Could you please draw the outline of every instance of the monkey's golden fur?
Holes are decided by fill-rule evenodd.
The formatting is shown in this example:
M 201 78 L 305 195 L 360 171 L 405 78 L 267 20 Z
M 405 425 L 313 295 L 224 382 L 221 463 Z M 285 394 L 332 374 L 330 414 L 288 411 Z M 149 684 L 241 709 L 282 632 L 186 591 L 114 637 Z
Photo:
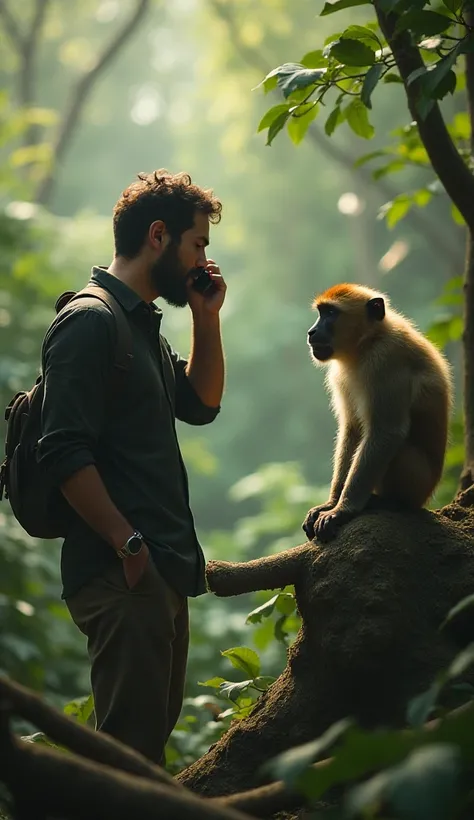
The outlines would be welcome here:
M 330 518 L 346 520 L 365 506 L 372 493 L 394 500 L 412 508 L 421 508 L 432 495 L 442 475 L 452 400 L 451 376 L 448 363 L 440 351 L 419 332 L 413 323 L 391 307 L 386 296 L 367 287 L 354 284 L 342 284 L 329 289 L 315 299 L 313 305 L 317 309 L 323 305 L 335 307 L 339 311 L 331 326 L 332 355 L 324 363 L 328 365 L 327 384 L 339 425 L 330 498 L 327 504 L 310 511 L 304 525 L 305 530 L 321 518 L 317 531 L 321 534 Z M 368 302 L 377 299 L 386 315 L 379 321 L 371 319 L 367 310 Z

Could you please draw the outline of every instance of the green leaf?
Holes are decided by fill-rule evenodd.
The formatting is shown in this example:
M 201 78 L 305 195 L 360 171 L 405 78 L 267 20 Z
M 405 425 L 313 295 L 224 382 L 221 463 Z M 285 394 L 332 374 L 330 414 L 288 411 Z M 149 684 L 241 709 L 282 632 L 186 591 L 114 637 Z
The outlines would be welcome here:
M 277 594 L 269 600 L 260 606 L 250 612 L 247 617 L 245 623 L 260 623 L 264 617 L 269 617 L 272 613 L 279 595 Z
M 277 85 L 277 73 L 280 67 L 277 67 L 267 74 L 263 80 L 256 86 L 251 89 L 256 90 L 261 87 L 263 87 L 265 94 L 275 89 Z
M 259 132 L 265 129 L 270 127 L 279 116 L 289 111 L 290 107 L 290 104 L 278 104 L 269 109 L 265 114 L 261 120 L 258 127 L 257 132 Z
M 294 144 L 298 145 L 303 139 L 311 122 L 316 118 L 319 108 L 318 102 L 312 102 L 297 107 L 295 111 L 290 118 L 288 122 L 288 132 Z
M 407 164 L 407 160 L 403 158 L 404 159 L 396 159 L 377 169 L 372 173 L 373 178 L 377 180 L 391 173 L 397 172 L 405 169 Z
M 279 75 L 278 80 L 278 84 L 281 88 L 283 93 L 286 98 L 295 91 L 301 89 L 305 89 L 323 79 L 327 72 L 326 68 L 311 69 L 302 67 L 286 74 Z
M 252 683 L 252 680 L 245 680 L 247 681 L 235 682 L 224 682 L 220 687 L 220 692 L 224 695 L 230 700 L 236 703 L 241 695 L 249 688 Z
M 463 1 L 464 0 L 443 0 L 443 4 L 450 12 L 454 14 L 459 11 L 462 5 Z
M 350 7 L 368 4 L 370 3 L 370 0 L 336 0 L 336 2 L 326 2 L 320 15 L 321 16 L 325 16 Z
M 273 122 L 268 131 L 267 140 L 266 145 L 270 145 L 276 136 L 283 128 L 289 116 L 289 112 L 282 112 Z
M 279 612 L 285 612 L 285 608 L 287 610 L 285 614 L 290 614 L 293 612 L 295 605 L 294 597 L 292 593 L 280 592 L 263 604 L 250 612 L 246 619 L 245 623 L 250 623 L 255 624 L 261 622 L 263 618 L 269 617 L 273 612 L 277 603 Z M 284 604 L 285 601 L 289 601 L 287 605 Z
M 373 159 L 378 158 L 382 156 L 386 156 L 388 152 L 387 149 L 381 149 L 365 154 L 358 158 L 354 163 L 354 167 L 360 167 Z
M 432 96 L 436 99 L 441 99 L 445 97 L 448 93 L 453 94 L 456 88 L 456 82 L 457 80 L 455 72 L 451 69 L 436 85 L 432 92 Z
M 452 123 L 449 127 L 450 132 L 455 139 L 469 141 L 471 134 L 471 129 L 469 116 L 467 112 L 458 112 L 455 116 Z
M 66 704 L 63 710 L 65 714 L 75 718 L 79 723 L 83 724 L 87 723 L 94 710 L 94 705 L 93 696 L 89 695 L 72 701 Z
M 279 612 L 287 616 L 290 615 L 295 611 L 296 603 L 294 595 L 290 593 L 280 593 L 277 600 L 276 607 Z
M 298 63 L 285 63 L 272 71 L 271 75 L 276 77 L 276 81 L 286 98 L 296 90 L 308 87 L 323 79 L 327 72 L 327 68 L 310 69 L 305 67 Z
M 448 680 L 451 680 L 463 674 L 474 662 L 474 643 L 470 643 L 463 651 L 458 654 L 449 667 L 446 674 Z
M 403 763 L 377 775 L 367 782 L 355 787 L 349 795 L 346 804 L 349 816 L 369 816 L 368 813 L 382 805 L 389 807 L 388 815 L 395 816 L 400 820 L 445 820 L 452 817 L 461 770 L 461 759 L 459 751 L 455 746 L 445 744 L 431 745 L 415 750 Z
M 388 14 L 392 12 L 395 8 L 399 2 L 399 0 L 379 0 L 379 4 L 382 11 L 386 14 Z
M 375 54 L 374 50 L 360 40 L 341 37 L 332 44 L 329 49 L 329 55 L 345 65 L 354 66 L 368 66 L 374 64 L 375 60 Z
M 410 9 L 399 17 L 395 29 L 395 33 L 398 34 L 406 30 L 410 30 L 415 36 L 432 36 L 444 32 L 453 24 L 453 20 L 445 15 L 435 12 L 427 10 Z
M 323 54 L 322 50 L 318 49 L 305 54 L 301 61 L 302 65 L 307 68 L 319 68 L 324 67 L 328 64 Z
M 460 602 L 450 609 L 445 619 L 440 626 L 440 630 L 444 629 L 449 622 L 471 609 L 474 609 L 474 593 L 463 598 Z M 455 277 L 447 284 L 451 284 L 451 290 L 462 287 L 463 283 L 463 277 Z M 451 283 L 455 282 L 455 284 Z
M 428 690 L 415 697 L 410 700 L 407 711 L 407 718 L 410 725 L 417 727 L 421 727 L 426 721 L 435 706 L 443 685 L 443 680 L 435 680 Z
M 243 670 L 249 677 L 254 678 L 258 677 L 260 673 L 260 660 L 256 652 L 249 648 L 240 646 L 242 647 L 236 647 L 220 652 L 223 656 L 228 658 L 234 667 Z
M 429 328 L 426 334 L 430 341 L 441 349 L 450 341 L 457 341 L 461 338 L 463 330 L 463 321 L 461 317 L 453 316 L 447 319 L 443 319 L 433 323 Z
M 346 108 L 344 112 L 346 120 L 353 131 L 359 136 L 368 139 L 372 138 L 374 134 L 374 128 L 369 122 L 368 117 L 367 108 L 359 98 L 355 98 Z
M 324 767 L 310 769 L 300 776 L 298 787 L 305 796 L 314 801 L 318 799 L 330 789 L 339 784 L 346 786 L 347 782 L 360 780 L 363 776 L 400 762 L 417 747 L 437 743 L 455 744 L 461 751 L 466 763 L 474 763 L 474 754 L 472 740 L 474 729 L 474 703 L 465 706 L 461 713 L 454 711 L 450 712 L 445 720 L 440 720 L 436 727 L 427 732 L 425 728 L 410 730 L 386 730 L 364 731 L 355 726 L 349 729 L 341 740 L 339 746 L 331 754 L 331 758 Z
M 413 200 L 411 196 L 405 194 L 401 194 L 380 208 L 378 216 L 379 219 L 385 218 L 388 228 L 392 229 L 409 211 L 413 204 Z
M 368 27 L 356 25 L 350 25 L 343 33 L 341 36 L 345 39 L 350 39 L 359 40 L 368 44 L 373 48 L 379 49 L 379 40 L 375 33 Z
M 425 188 L 421 188 L 414 192 L 413 197 L 414 203 L 419 207 L 424 207 L 432 200 L 433 194 L 429 189 Z
M 221 684 L 226 683 L 225 679 L 221 677 L 214 677 L 204 682 L 202 682 L 198 681 L 198 685 L 203 686 L 215 688 L 220 688 Z
M 262 772 L 271 774 L 275 780 L 283 780 L 291 789 L 299 779 L 302 773 L 313 763 L 328 753 L 353 724 L 350 720 L 344 719 L 334 724 L 319 738 L 284 752 L 264 764 Z
M 434 99 L 442 98 L 446 93 L 453 93 L 456 86 L 456 77 L 453 73 L 452 68 L 460 52 L 460 45 L 458 45 L 446 56 L 426 68 L 425 67 L 418 69 L 411 73 L 408 79 L 408 85 L 418 80 L 418 97 L 416 105 L 422 119 L 424 120 L 434 105 Z
M 386 74 L 385 74 L 383 78 L 383 82 L 386 83 L 396 83 L 403 84 L 403 81 L 399 75 L 395 73 L 390 72 Z
M 57 123 L 59 117 L 58 112 L 51 109 L 36 107 L 26 108 L 22 113 L 26 122 L 33 124 L 40 125 L 45 127 L 53 125 Z
M 372 109 L 371 96 L 377 84 L 384 69 L 383 63 L 376 63 L 367 71 L 361 90 L 360 98 L 364 104 L 368 109 Z
M 336 105 L 335 107 L 328 117 L 325 123 L 325 132 L 329 137 L 333 134 L 337 126 L 341 124 L 345 119 L 345 115 L 341 111 L 340 105 Z
M 276 678 L 272 676 L 259 676 L 253 680 L 252 686 L 259 691 L 265 691 L 275 682 Z
M 459 225 L 463 226 L 466 224 L 464 218 L 458 209 L 453 203 L 451 206 L 451 211 L 452 217 L 455 223 Z
M 24 146 L 18 148 L 11 154 L 10 159 L 11 165 L 15 168 L 37 163 L 41 165 L 47 166 L 51 163 L 52 157 L 52 147 L 50 143 L 45 142 L 40 144 Z

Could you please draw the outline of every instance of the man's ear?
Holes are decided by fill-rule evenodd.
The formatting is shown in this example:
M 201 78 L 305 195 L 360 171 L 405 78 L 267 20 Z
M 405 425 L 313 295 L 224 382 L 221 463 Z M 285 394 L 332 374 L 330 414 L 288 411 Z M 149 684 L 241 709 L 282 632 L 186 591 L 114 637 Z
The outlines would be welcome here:
M 155 250 L 162 250 L 164 236 L 166 232 L 166 228 L 165 223 L 161 220 L 157 220 L 150 224 L 148 234 L 149 242 Z
M 382 321 L 385 316 L 385 305 L 383 297 L 374 297 L 368 301 L 366 305 L 367 312 L 368 318 L 377 321 Z

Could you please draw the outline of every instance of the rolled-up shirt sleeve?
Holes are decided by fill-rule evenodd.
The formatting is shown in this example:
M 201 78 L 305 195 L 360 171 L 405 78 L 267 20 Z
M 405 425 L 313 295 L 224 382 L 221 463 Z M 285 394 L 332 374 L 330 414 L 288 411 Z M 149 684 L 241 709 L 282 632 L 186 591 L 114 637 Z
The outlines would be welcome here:
M 175 376 L 175 414 L 178 419 L 191 425 L 203 425 L 211 423 L 216 418 L 220 411 L 220 406 L 214 408 L 204 404 L 193 387 L 186 374 L 187 360 L 181 357 L 170 345 L 167 340 L 162 337 L 170 357 Z
M 105 419 L 106 392 L 113 364 L 113 340 L 108 318 L 101 309 L 81 307 L 72 310 L 59 320 L 48 332 L 43 347 L 43 367 L 44 393 L 41 422 L 41 437 L 38 444 L 37 459 L 47 481 L 58 488 L 72 475 L 81 469 L 95 462 L 95 450 Z

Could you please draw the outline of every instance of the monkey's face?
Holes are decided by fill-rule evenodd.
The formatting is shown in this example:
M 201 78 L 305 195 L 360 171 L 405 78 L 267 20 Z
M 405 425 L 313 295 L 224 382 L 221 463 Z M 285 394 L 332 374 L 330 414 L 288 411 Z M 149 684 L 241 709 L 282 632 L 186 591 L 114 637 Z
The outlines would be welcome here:
M 311 351 L 313 360 L 323 363 L 328 361 L 335 355 L 334 344 L 335 326 L 340 310 L 334 305 L 327 303 L 322 303 L 317 305 L 319 316 L 316 322 L 308 331 L 308 345 Z
M 320 316 L 308 332 L 308 345 L 311 349 L 313 361 L 324 363 L 334 358 L 339 359 L 355 356 L 361 344 L 376 333 L 378 327 L 385 317 L 385 307 L 383 298 L 378 296 L 367 300 L 365 296 L 349 299 L 345 296 L 340 305 L 333 300 L 329 301 L 321 300 L 314 304 Z

